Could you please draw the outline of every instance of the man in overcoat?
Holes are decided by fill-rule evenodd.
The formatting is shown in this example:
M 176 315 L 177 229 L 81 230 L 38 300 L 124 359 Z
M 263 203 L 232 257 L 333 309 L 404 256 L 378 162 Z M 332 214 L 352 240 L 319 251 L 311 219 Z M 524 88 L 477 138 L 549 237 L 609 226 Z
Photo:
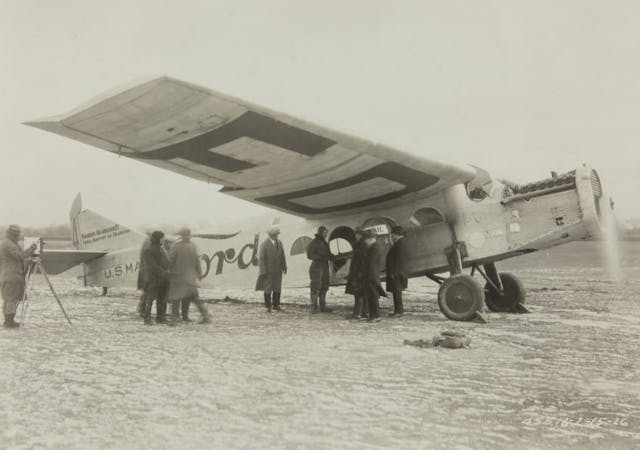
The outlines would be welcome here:
M 402 292 L 407 288 L 408 282 L 407 261 L 408 263 L 408 248 L 406 240 L 404 237 L 405 233 L 404 229 L 400 226 L 393 226 L 391 233 L 394 243 L 387 254 L 386 261 L 386 291 L 392 293 L 394 305 L 394 312 L 390 315 L 399 317 L 404 314 L 403 305 Z
M 332 258 L 329 246 L 326 240 L 328 232 L 327 227 L 321 226 L 318 229 L 314 239 L 309 243 L 306 250 L 307 258 L 312 261 L 309 269 L 310 283 L 310 297 L 312 313 L 318 312 L 318 301 L 320 306 L 319 310 L 322 312 L 331 312 L 326 306 L 326 297 L 329 286 L 329 262 Z
M 0 289 L 3 302 L 4 327 L 9 328 L 15 328 L 19 327 L 19 323 L 15 322 L 15 317 L 17 310 L 18 303 L 23 299 L 25 286 L 25 271 L 26 263 L 37 247 L 35 243 L 30 246 L 26 251 L 23 251 L 18 244 L 21 232 L 20 228 L 16 225 L 10 225 L 6 231 L 6 239 L 0 243 Z
M 379 300 L 380 295 L 386 296 L 385 292 L 380 283 L 379 275 L 382 268 L 382 253 L 379 245 L 377 242 L 377 236 L 373 230 L 365 230 L 365 242 L 367 246 L 363 263 L 364 285 L 364 296 L 369 308 L 369 316 L 368 321 L 376 322 L 380 321 Z
M 271 313 L 273 309 L 277 311 L 283 311 L 280 305 L 282 286 L 282 280 L 283 276 L 287 271 L 287 265 L 284 250 L 282 243 L 278 238 L 280 232 L 279 228 L 272 226 L 267 231 L 268 238 L 260 245 L 258 256 L 260 273 L 256 285 L 256 290 L 260 290 L 264 291 L 264 301 L 267 312 Z
M 143 242 L 140 250 L 138 275 L 137 282 L 137 287 L 141 292 L 138 303 L 137 310 L 140 316 L 144 318 L 145 312 L 145 296 L 144 292 L 145 282 L 146 268 L 144 264 L 144 260 L 143 255 L 145 251 L 150 245 L 150 232 L 147 232 L 148 236 Z
M 364 292 L 363 268 L 364 254 L 367 248 L 364 239 L 363 229 L 359 227 L 355 229 L 355 241 L 353 245 L 353 251 L 349 268 L 345 292 L 354 296 L 354 300 L 353 319 L 361 319 L 364 315 L 368 315 L 368 308 L 364 303 L 364 299 L 363 290 Z
M 166 301 L 169 285 L 169 265 L 167 257 L 161 246 L 165 234 L 161 231 L 154 231 L 151 235 L 149 247 L 143 251 L 143 258 L 145 269 L 145 274 L 144 279 L 145 285 L 144 289 L 145 299 L 145 312 L 144 323 L 147 325 L 152 325 L 151 312 L 154 299 L 156 302 L 156 323 L 166 323 Z
M 202 277 L 202 272 L 198 250 L 193 242 L 191 242 L 191 231 L 187 228 L 182 228 L 176 233 L 180 236 L 180 240 L 174 243 L 169 252 L 170 284 L 169 293 L 168 297 L 171 304 L 171 316 L 173 324 L 177 323 L 180 317 L 180 308 L 182 315 L 182 320 L 186 322 L 190 322 L 189 315 L 189 309 L 191 302 L 196 305 L 201 315 L 202 319 L 200 323 L 204 324 L 210 322 L 208 311 L 202 300 L 200 299 L 198 289 L 199 281 Z

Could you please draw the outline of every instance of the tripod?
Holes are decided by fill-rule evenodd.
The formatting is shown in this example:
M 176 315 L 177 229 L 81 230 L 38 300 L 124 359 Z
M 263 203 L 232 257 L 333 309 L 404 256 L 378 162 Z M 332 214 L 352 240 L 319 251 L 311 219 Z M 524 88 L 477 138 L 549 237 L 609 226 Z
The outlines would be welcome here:
M 30 287 L 33 288 L 33 275 L 39 272 L 42 274 L 47 283 L 49 288 L 58 304 L 65 318 L 70 325 L 72 324 L 51 282 L 47 273 L 42 265 L 41 260 L 39 256 L 33 256 L 29 262 L 25 276 L 25 287 L 21 303 L 21 310 L 20 327 L 24 327 L 24 320 L 28 307 L 28 302 L 29 298 L 27 294 Z

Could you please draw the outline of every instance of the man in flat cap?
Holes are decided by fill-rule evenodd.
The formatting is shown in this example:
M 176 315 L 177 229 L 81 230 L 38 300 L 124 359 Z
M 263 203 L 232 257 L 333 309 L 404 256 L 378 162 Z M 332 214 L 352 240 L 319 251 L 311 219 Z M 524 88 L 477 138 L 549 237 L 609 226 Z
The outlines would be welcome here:
M 307 258 L 312 261 L 309 268 L 310 284 L 310 297 L 312 313 L 318 312 L 318 301 L 320 312 L 331 312 L 326 306 L 326 297 L 329 286 L 329 261 L 333 258 L 327 240 L 328 231 L 325 226 L 320 226 L 317 231 L 314 239 L 308 245 L 306 250 Z
M 19 323 L 15 322 L 15 316 L 18 304 L 22 299 L 24 295 L 25 283 L 25 267 L 28 260 L 37 247 L 35 243 L 30 246 L 26 251 L 23 251 L 18 244 L 21 233 L 20 227 L 16 225 L 10 225 L 6 232 L 6 239 L 0 243 L 0 287 L 3 303 L 4 327 L 9 328 L 15 328 L 19 327 Z
M 151 234 L 149 247 L 144 250 L 142 256 L 145 268 L 144 284 L 145 304 L 145 310 L 144 323 L 147 325 L 152 325 L 151 312 L 154 299 L 156 302 L 156 323 L 166 323 L 166 298 L 169 286 L 169 264 L 165 253 L 162 248 L 162 244 L 165 234 L 161 231 L 155 231 Z
M 284 249 L 282 243 L 278 238 L 280 231 L 278 227 L 272 226 L 267 231 L 268 238 L 260 245 L 258 256 L 260 273 L 256 285 L 256 290 L 260 290 L 264 291 L 264 301 L 267 312 L 271 313 L 273 309 L 277 311 L 282 311 L 280 304 L 282 285 L 282 277 L 287 271 L 287 267 Z
M 404 229 L 400 226 L 394 226 L 391 231 L 391 236 L 394 242 L 387 254 L 386 261 L 386 291 L 392 293 L 394 305 L 394 312 L 390 315 L 398 317 L 404 315 L 403 307 L 402 292 L 407 288 L 408 282 L 408 273 L 407 269 L 408 255 L 408 246 L 404 237 L 405 233 Z
M 364 239 L 364 232 L 362 228 L 358 227 L 354 230 L 356 240 L 353 246 L 353 251 L 349 268 L 345 292 L 354 296 L 354 306 L 352 318 L 356 319 L 360 319 L 364 316 L 368 316 L 368 306 L 364 305 L 363 284 L 363 269 L 364 254 L 367 248 Z
M 189 309 L 191 302 L 196 305 L 202 317 L 200 324 L 210 323 L 208 311 L 206 307 L 200 298 L 198 290 L 199 281 L 202 277 L 202 273 L 199 254 L 195 245 L 191 240 L 191 231 L 187 228 L 182 228 L 176 233 L 180 236 L 180 240 L 174 243 L 169 252 L 170 284 L 169 293 L 168 297 L 171 304 L 171 316 L 173 324 L 178 323 L 180 316 L 180 307 L 182 315 L 182 320 L 186 322 L 190 322 L 189 315 Z

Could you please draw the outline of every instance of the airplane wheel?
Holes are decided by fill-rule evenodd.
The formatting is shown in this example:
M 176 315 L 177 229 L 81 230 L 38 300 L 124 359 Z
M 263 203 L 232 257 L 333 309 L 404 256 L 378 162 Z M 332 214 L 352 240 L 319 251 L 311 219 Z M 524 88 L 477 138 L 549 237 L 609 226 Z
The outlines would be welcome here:
M 438 293 L 438 302 L 440 309 L 445 316 L 451 320 L 466 321 L 472 320 L 476 317 L 476 313 L 482 311 L 484 307 L 484 291 L 481 285 L 472 277 L 468 275 L 461 274 L 452 276 L 443 282 Z
M 500 273 L 499 276 L 503 286 L 504 290 L 503 294 L 498 293 L 488 282 L 484 286 L 486 306 L 492 311 L 497 312 L 518 312 L 518 304 L 524 304 L 525 300 L 525 288 L 521 281 L 516 277 L 509 273 Z

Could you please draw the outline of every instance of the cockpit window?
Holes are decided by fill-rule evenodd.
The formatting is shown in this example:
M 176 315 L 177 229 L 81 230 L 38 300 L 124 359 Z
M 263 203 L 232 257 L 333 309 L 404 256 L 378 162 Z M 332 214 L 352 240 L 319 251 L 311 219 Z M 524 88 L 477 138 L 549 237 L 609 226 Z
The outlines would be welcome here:
M 410 226 L 425 226 L 444 222 L 444 218 L 440 212 L 434 208 L 430 207 L 425 207 L 416 211 L 410 219 L 409 222 Z

